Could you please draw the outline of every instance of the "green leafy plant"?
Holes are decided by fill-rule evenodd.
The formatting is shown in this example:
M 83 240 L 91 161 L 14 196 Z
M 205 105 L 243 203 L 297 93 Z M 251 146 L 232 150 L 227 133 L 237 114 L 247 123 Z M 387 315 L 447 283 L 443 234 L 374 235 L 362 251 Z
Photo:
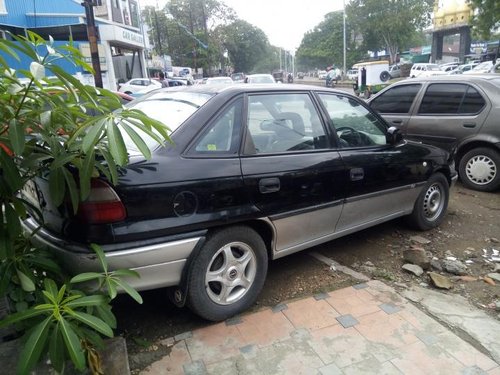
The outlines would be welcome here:
M 128 163 L 128 154 L 124 139 L 125 134 L 147 159 L 152 155 L 144 140 L 145 135 L 162 144 L 168 139 L 169 129 L 163 124 L 146 116 L 141 111 L 124 108 L 117 95 L 107 90 L 85 85 L 61 68 L 62 61 L 76 65 L 89 72 L 93 72 L 73 44 L 59 45 L 51 39 L 46 41 L 35 33 L 28 32 L 26 36 L 9 35 L 8 39 L 0 42 L 0 296 L 8 296 L 15 312 L 0 322 L 0 326 L 14 325 L 24 333 L 25 345 L 21 355 L 18 372 L 25 375 L 39 360 L 48 356 L 57 371 L 62 372 L 68 358 L 78 370 L 88 366 L 94 374 L 100 373 L 99 360 L 95 349 L 102 345 L 101 336 L 111 337 L 117 324 L 109 303 L 121 289 L 138 302 L 143 302 L 140 296 L 123 278 L 136 277 L 136 273 L 129 270 L 108 271 L 105 255 L 97 245 L 92 245 L 103 272 L 78 275 L 72 279 L 61 270 L 49 252 L 38 248 L 23 233 L 21 221 L 29 215 L 36 215 L 42 222 L 42 216 L 35 203 L 18 193 L 38 175 L 48 179 L 51 198 L 59 206 L 63 206 L 76 213 L 80 202 L 88 197 L 92 178 L 101 176 L 114 185 L 118 182 L 119 168 Z M 29 69 L 11 70 L 8 59 L 19 59 L 23 55 L 31 60 Z
M 30 329 L 26 334 L 26 342 L 20 356 L 19 367 L 19 373 L 27 373 L 40 359 L 42 353 L 48 353 L 52 364 L 57 371 L 62 372 L 65 364 L 65 359 L 68 355 L 77 369 L 83 369 L 86 363 L 84 350 L 85 346 L 102 347 L 102 341 L 98 333 L 107 337 L 113 337 L 112 329 L 116 327 L 116 321 L 109 307 L 109 302 L 117 296 L 116 288 L 120 287 L 139 303 L 142 303 L 142 297 L 119 276 L 138 277 L 136 272 L 129 270 L 119 270 L 112 272 L 108 272 L 106 259 L 103 252 L 96 244 L 92 246 L 104 271 L 103 273 L 86 273 L 74 276 L 68 284 L 63 284 L 59 289 L 53 279 L 44 278 L 42 292 L 43 302 L 25 310 L 13 314 L 0 322 L 0 327 L 20 322 L 31 322 Z M 89 295 L 82 291 L 73 288 L 74 284 L 92 280 L 99 280 L 97 288 Z

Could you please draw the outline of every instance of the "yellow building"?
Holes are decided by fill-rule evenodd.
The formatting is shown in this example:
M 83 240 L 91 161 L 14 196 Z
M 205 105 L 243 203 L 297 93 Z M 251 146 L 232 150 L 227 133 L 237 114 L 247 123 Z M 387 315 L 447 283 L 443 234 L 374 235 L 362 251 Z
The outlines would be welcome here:
M 470 17 L 472 14 L 472 10 L 467 4 L 465 0 L 436 0 L 434 7 L 434 18 L 433 22 L 435 30 L 440 29 L 456 28 L 462 26 L 468 26 Z

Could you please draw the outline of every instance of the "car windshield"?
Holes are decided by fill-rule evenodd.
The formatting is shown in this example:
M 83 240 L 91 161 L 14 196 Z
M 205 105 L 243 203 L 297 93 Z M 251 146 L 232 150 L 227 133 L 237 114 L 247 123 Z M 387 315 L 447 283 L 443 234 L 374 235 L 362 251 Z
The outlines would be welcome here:
M 473 70 L 480 70 L 489 68 L 494 64 L 490 61 L 486 61 L 474 67 Z
M 154 93 L 132 102 L 128 107 L 131 109 L 136 109 L 140 110 L 150 117 L 161 122 L 170 128 L 170 133 L 175 131 L 179 126 L 199 108 L 209 100 L 212 96 L 211 94 L 201 93 L 176 91 L 168 92 L 163 91 Z M 127 149 L 139 151 L 126 132 L 121 132 L 126 143 Z M 155 140 L 145 134 L 141 134 L 150 149 L 154 149 L 157 144 Z

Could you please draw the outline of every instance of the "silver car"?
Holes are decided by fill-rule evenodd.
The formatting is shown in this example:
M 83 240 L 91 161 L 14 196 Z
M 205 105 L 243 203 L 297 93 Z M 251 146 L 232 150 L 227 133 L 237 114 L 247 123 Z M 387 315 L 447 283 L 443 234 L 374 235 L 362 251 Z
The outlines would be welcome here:
M 398 82 L 386 88 L 369 101 L 370 106 L 382 115 L 389 123 L 401 129 L 405 138 L 431 144 L 456 153 L 455 159 L 460 177 L 464 185 L 475 190 L 492 191 L 500 188 L 500 76 L 492 74 L 462 75 L 417 78 Z

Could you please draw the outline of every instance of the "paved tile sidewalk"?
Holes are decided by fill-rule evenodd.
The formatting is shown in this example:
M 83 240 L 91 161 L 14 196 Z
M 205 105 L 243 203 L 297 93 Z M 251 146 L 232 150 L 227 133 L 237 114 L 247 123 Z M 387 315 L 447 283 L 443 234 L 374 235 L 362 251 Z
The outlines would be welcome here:
M 241 316 L 191 332 L 187 332 L 165 342 L 174 343 L 169 354 L 140 373 L 157 375 L 168 374 L 214 374 L 218 375 L 231 374 L 318 374 L 322 375 L 351 374 L 426 374 L 500 375 L 500 366 L 398 295 L 392 288 L 377 280 L 281 305 L 254 313 Z

